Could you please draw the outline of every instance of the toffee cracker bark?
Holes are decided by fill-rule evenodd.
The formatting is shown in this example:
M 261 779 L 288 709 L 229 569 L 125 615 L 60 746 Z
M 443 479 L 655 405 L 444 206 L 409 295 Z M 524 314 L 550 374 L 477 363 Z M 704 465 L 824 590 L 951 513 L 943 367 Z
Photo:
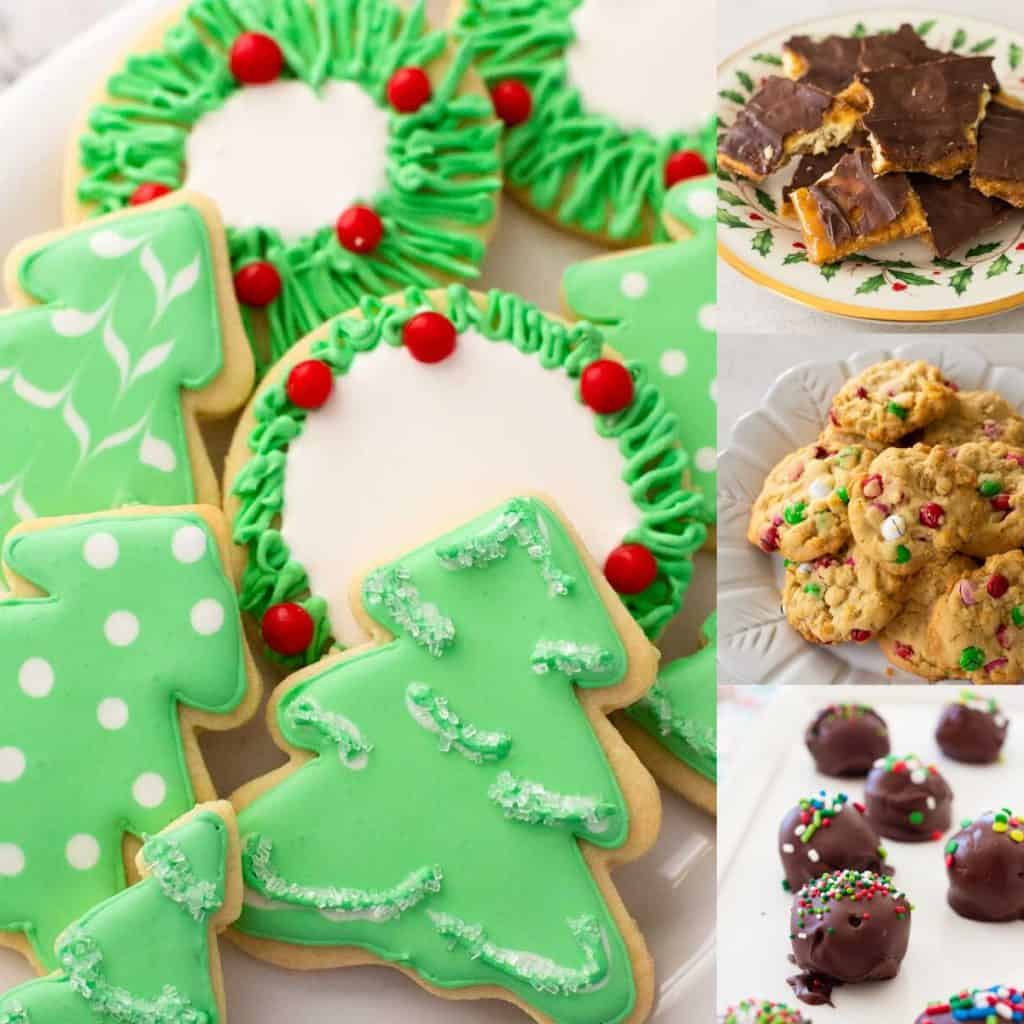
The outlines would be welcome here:
M 784 165 L 795 154 L 808 152 L 823 152 L 845 142 L 856 128 L 859 113 L 847 104 L 817 87 L 772 75 L 742 109 L 720 144 L 718 154 L 722 166 L 732 172 L 755 181 L 761 181 Z
M 923 208 L 928 229 L 925 238 L 937 256 L 945 258 L 953 252 L 1004 221 L 1011 211 L 1011 207 L 999 199 L 983 194 L 972 186 L 971 175 L 964 173 L 949 181 L 924 175 L 913 175 L 910 180 Z M 1024 198 L 1024 181 L 1021 182 L 1022 196 Z M 1020 128 L 1024 132 L 1024 117 Z
M 973 187 L 988 197 L 996 197 L 1018 208 L 1024 208 L 1024 103 L 998 95 L 989 106 L 986 116 L 979 129 L 978 140 L 978 151 L 971 177 Z
M 863 125 L 869 134 L 873 155 L 872 167 L 876 175 L 899 172 L 917 172 L 948 179 L 972 167 L 977 153 L 977 126 L 984 117 L 991 95 L 999 88 L 990 57 L 973 56 L 948 58 L 910 67 L 890 67 L 863 73 L 860 78 L 868 96 L 869 107 L 863 116 Z
M 819 154 L 805 154 L 800 157 L 790 182 L 782 190 L 782 200 L 781 211 L 784 216 L 796 219 L 797 215 L 791 196 L 799 189 L 809 187 L 814 184 L 823 176 L 833 170 L 840 160 L 857 149 L 867 147 L 867 134 L 859 130 L 853 133 L 848 141 L 842 145 Z
M 906 175 L 898 174 L 876 178 L 872 170 L 868 150 L 859 149 L 841 159 L 834 169 L 810 187 L 797 190 L 791 198 L 801 225 L 811 262 L 819 265 L 836 262 L 848 255 L 896 240 L 917 236 L 928 230 L 923 209 Z
M 838 95 L 852 83 L 856 75 L 863 41 L 859 38 L 831 35 L 819 40 L 806 35 L 798 35 L 787 40 L 783 47 L 783 68 L 788 78 L 813 85 L 833 95 Z
M 852 81 L 842 97 L 863 112 L 869 105 L 868 95 L 860 79 L 862 73 L 893 67 L 909 67 L 955 55 L 932 49 L 925 44 L 911 24 L 903 23 L 895 33 L 885 33 L 868 36 L 861 40 L 858 57 L 856 80 Z

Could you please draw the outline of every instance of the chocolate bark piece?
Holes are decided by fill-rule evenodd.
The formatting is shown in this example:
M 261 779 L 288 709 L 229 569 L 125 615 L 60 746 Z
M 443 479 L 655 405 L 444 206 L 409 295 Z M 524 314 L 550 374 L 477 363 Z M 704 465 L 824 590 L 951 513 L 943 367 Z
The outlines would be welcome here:
M 872 35 L 862 39 L 858 57 L 858 71 L 874 71 L 889 67 L 905 67 L 929 62 L 954 55 L 930 48 L 909 23 L 903 23 L 896 32 Z
M 909 67 L 889 67 L 861 74 L 860 79 L 868 95 L 869 108 L 863 115 L 863 125 L 869 134 L 873 153 L 872 169 L 879 175 L 895 172 L 919 172 L 948 179 L 971 167 L 977 153 L 977 126 L 999 84 L 992 69 L 993 57 L 974 56 L 949 58 Z
M 922 234 L 927 227 L 921 205 L 906 175 L 898 174 L 876 177 L 873 173 L 868 150 L 859 149 L 841 159 L 834 169 L 809 188 L 798 189 L 792 196 L 808 249 L 809 260 L 816 264 L 832 263 L 850 254 L 892 241 Z
M 824 151 L 844 142 L 855 129 L 858 115 L 854 109 L 815 86 L 772 75 L 741 110 L 719 147 L 719 160 L 726 169 L 759 182 L 781 167 L 796 153 Z
M 972 173 L 972 183 L 977 190 L 988 196 L 997 197 L 1019 208 L 1024 208 L 1024 106 L 998 95 L 989 106 L 986 116 L 979 129 L 977 155 Z
M 928 227 L 926 238 L 937 256 L 944 257 L 1004 221 L 1011 211 L 1011 206 L 999 199 L 989 197 L 972 187 L 970 174 L 964 173 L 949 181 L 922 175 L 911 175 L 911 183 L 921 202 Z
M 858 68 L 862 39 L 833 35 L 817 40 L 805 35 L 798 35 L 789 39 L 783 46 L 783 67 L 790 78 L 814 85 L 834 95 L 839 94 L 853 82 Z
M 857 149 L 867 147 L 868 143 L 866 133 L 856 130 L 847 142 L 842 145 L 819 154 L 805 154 L 801 156 L 790 182 L 782 189 L 782 212 L 784 216 L 796 217 L 796 212 L 791 199 L 793 193 L 799 189 L 809 187 L 834 168 L 842 158 Z

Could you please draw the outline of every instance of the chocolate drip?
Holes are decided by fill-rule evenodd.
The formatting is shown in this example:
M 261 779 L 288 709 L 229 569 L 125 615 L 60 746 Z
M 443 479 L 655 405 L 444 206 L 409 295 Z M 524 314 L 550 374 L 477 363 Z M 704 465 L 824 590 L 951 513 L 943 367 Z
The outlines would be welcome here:
M 1024 109 L 1019 109 L 996 102 L 991 104 L 979 131 L 979 146 L 974 172 L 977 177 L 1024 182 Z
M 947 181 L 923 175 L 911 175 L 911 183 L 922 203 L 936 254 L 943 258 L 1005 220 L 1012 208 L 1000 200 L 985 196 L 971 187 L 970 175 L 966 173 Z
M 851 84 L 857 71 L 862 41 L 856 38 L 833 35 L 817 41 L 806 35 L 793 36 L 783 47 L 803 59 L 808 69 L 799 81 L 814 85 L 832 94 L 838 93 Z

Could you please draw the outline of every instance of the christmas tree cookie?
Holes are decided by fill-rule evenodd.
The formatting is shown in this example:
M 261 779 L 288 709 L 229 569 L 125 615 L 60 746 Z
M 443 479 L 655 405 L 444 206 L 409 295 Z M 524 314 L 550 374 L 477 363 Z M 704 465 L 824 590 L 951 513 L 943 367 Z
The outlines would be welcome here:
M 500 998 L 517 1004 L 537 1021 L 578 1024 L 644 1021 L 652 999 L 652 967 L 643 942 L 610 881 L 609 868 L 637 857 L 654 839 L 659 819 L 656 787 L 604 716 L 636 699 L 653 681 L 657 657 L 564 520 L 543 499 L 517 497 L 367 573 L 354 591 L 354 609 L 374 642 L 313 666 L 283 683 L 272 701 L 271 728 L 291 762 L 237 793 L 246 894 L 238 929 L 241 944 L 256 956 L 299 969 L 390 962 L 438 995 Z
M 563 281 L 564 302 L 571 314 L 603 325 L 607 344 L 626 358 L 642 363 L 680 422 L 687 477 L 704 495 L 704 522 L 714 523 L 716 506 L 716 337 L 715 328 L 716 274 L 715 179 L 706 177 L 679 185 L 671 191 L 664 212 L 665 222 L 675 236 L 692 235 L 686 240 L 600 257 L 568 268 Z
M 0 1020 L 5 1024 L 96 1024 L 101 1021 L 128 1024 L 225 1024 L 225 1002 L 216 935 L 238 916 L 241 898 L 237 828 L 230 804 L 219 802 L 201 805 L 146 842 L 135 860 L 141 880 L 130 888 L 112 896 L 80 916 L 57 938 L 54 974 L 19 986 L 0 997 Z
M 197 729 L 228 729 L 252 716 L 261 692 L 244 643 L 233 580 L 226 570 L 229 547 L 226 525 L 217 510 L 198 508 L 136 509 L 58 520 L 38 520 L 15 529 L 4 545 L 3 560 L 13 597 L 0 603 L 0 684 L 4 708 L 0 721 L 0 943 L 15 947 L 43 971 L 57 967 L 53 942 L 70 921 L 126 887 L 125 849 L 135 838 L 154 833 L 214 793 L 196 739 Z
M 32 238 L 16 248 L 7 261 L 6 285 L 16 307 L 0 318 L 0 417 L 7 441 L 0 449 L 0 539 L 21 519 L 94 511 L 130 504 L 172 505 L 199 502 L 219 504 L 219 487 L 198 426 L 199 418 L 226 416 L 243 404 L 252 388 L 253 366 L 232 292 L 222 227 L 214 207 L 197 195 L 183 194 L 152 208 L 104 218 L 80 229 Z
M 383 295 L 409 285 L 423 286 L 476 277 L 494 224 L 502 181 L 499 154 L 501 128 L 482 83 L 471 68 L 471 49 L 426 24 L 424 0 L 407 5 L 391 0 L 190 0 L 171 18 L 164 17 L 139 40 L 98 92 L 77 131 L 67 175 L 66 216 L 71 220 L 147 201 L 182 186 L 202 191 L 218 203 L 227 224 L 234 282 L 262 370 L 325 320 L 353 306 L 365 294 Z
M 507 183 L 513 197 L 559 227 L 614 245 L 637 245 L 666 237 L 659 215 L 666 192 L 679 182 L 708 173 L 715 163 L 716 134 L 713 48 L 705 46 L 680 57 L 681 40 L 713 35 L 713 26 L 701 22 L 713 13 L 713 6 L 687 4 L 674 0 L 645 0 L 641 16 L 632 4 L 618 0 L 453 0 L 454 35 L 474 45 L 477 65 L 491 91 L 497 113 L 507 127 L 503 150 Z
M 226 464 L 227 511 L 245 558 L 241 605 L 259 618 L 268 647 L 295 666 L 315 660 L 332 646 L 358 644 L 367 638 L 349 604 L 349 583 L 368 561 L 386 557 L 417 528 L 440 531 L 467 510 L 500 500 L 515 490 L 541 490 L 557 500 L 641 626 L 654 638 L 678 609 L 692 572 L 692 554 L 706 539 L 701 495 L 682 489 L 685 461 L 674 416 L 644 367 L 609 357 L 600 331 L 587 322 L 569 326 L 509 293 L 475 294 L 456 284 L 441 292 L 408 291 L 383 301 L 372 297 L 302 341 L 268 374 L 241 420 Z

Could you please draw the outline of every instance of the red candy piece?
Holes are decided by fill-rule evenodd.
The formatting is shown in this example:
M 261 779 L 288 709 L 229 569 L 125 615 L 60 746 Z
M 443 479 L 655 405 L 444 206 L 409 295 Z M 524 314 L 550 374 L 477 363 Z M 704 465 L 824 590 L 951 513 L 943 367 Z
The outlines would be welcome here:
M 1004 595 L 1009 588 L 1009 582 L 1006 577 L 998 573 L 994 573 L 988 580 L 986 586 L 987 591 L 992 598 L 997 599 Z
M 430 364 L 439 362 L 451 355 L 456 348 L 457 334 L 454 324 L 446 317 L 434 311 L 426 311 L 413 316 L 403 328 L 403 343 L 412 356 L 419 362 Z
M 771 553 L 778 549 L 779 543 L 779 531 L 777 526 L 773 525 L 764 530 L 760 538 L 760 545 L 763 551 L 767 553 Z
M 1001 512 L 1009 512 L 1011 507 L 1011 500 L 1008 494 L 1003 493 L 997 495 L 990 500 L 990 504 L 993 510 Z
M 336 231 L 339 242 L 345 249 L 360 254 L 366 254 L 375 250 L 383 237 L 384 227 L 381 218 L 372 208 L 361 205 L 355 205 L 346 209 L 338 218 L 336 224 Z
M 683 150 L 672 153 L 668 158 L 664 166 L 664 180 L 666 188 L 670 188 L 682 181 L 708 174 L 709 170 L 707 163 L 699 153 L 693 150 Z
M 430 80 L 426 73 L 419 67 L 404 67 L 396 70 L 389 80 L 386 91 L 388 100 L 394 109 L 401 113 L 413 113 L 430 100 L 432 93 L 432 88 Z
M 851 632 L 851 637 L 854 642 L 859 643 L 863 643 L 869 640 L 872 635 L 871 631 L 859 629 L 853 629 Z
M 169 186 L 158 182 L 147 182 L 137 186 L 129 198 L 129 205 L 134 206 L 143 205 L 169 194 L 172 190 Z
M 529 119 L 532 111 L 532 94 L 526 85 L 518 79 L 505 79 L 495 84 L 491 91 L 491 95 L 497 115 L 507 126 L 512 127 L 523 123 Z
M 236 38 L 230 50 L 229 61 L 231 72 L 238 82 L 249 85 L 264 84 L 271 82 L 278 78 L 283 68 L 284 58 L 280 47 L 274 39 L 262 33 L 246 32 Z
M 327 364 L 319 360 L 307 360 L 297 364 L 290 372 L 286 384 L 286 393 L 291 403 L 300 408 L 310 410 L 318 409 L 324 405 L 332 392 L 334 383 L 333 373 Z
M 630 372 L 622 363 L 608 359 L 598 359 L 588 365 L 583 371 L 580 378 L 580 393 L 582 401 L 595 412 L 602 414 L 610 414 L 618 412 L 630 405 L 634 396 L 634 384 Z
M 261 625 L 263 638 L 269 648 L 279 654 L 289 656 L 301 654 L 308 649 L 313 640 L 314 632 L 314 623 L 308 612 L 300 605 L 289 602 L 272 605 L 264 614 Z
M 282 284 L 280 276 L 273 264 L 267 261 L 254 261 L 243 266 L 234 274 L 234 287 L 239 301 L 247 306 L 261 308 L 270 304 L 280 295 Z
M 884 484 L 882 478 L 879 474 L 870 474 L 864 478 L 861 488 L 864 496 L 868 498 L 875 498 L 881 495 L 884 488 Z
M 922 505 L 919 511 L 919 520 L 922 525 L 934 529 L 938 528 L 942 524 L 944 517 L 944 508 L 935 502 L 929 502 Z
M 635 543 L 627 543 L 617 547 L 607 557 L 604 568 L 605 577 L 617 593 L 629 595 L 641 593 L 657 579 L 658 565 L 654 556 L 645 546 Z
M 902 659 L 907 660 L 911 660 L 914 655 L 914 650 L 912 646 L 902 643 L 898 643 L 894 645 L 895 654 Z

